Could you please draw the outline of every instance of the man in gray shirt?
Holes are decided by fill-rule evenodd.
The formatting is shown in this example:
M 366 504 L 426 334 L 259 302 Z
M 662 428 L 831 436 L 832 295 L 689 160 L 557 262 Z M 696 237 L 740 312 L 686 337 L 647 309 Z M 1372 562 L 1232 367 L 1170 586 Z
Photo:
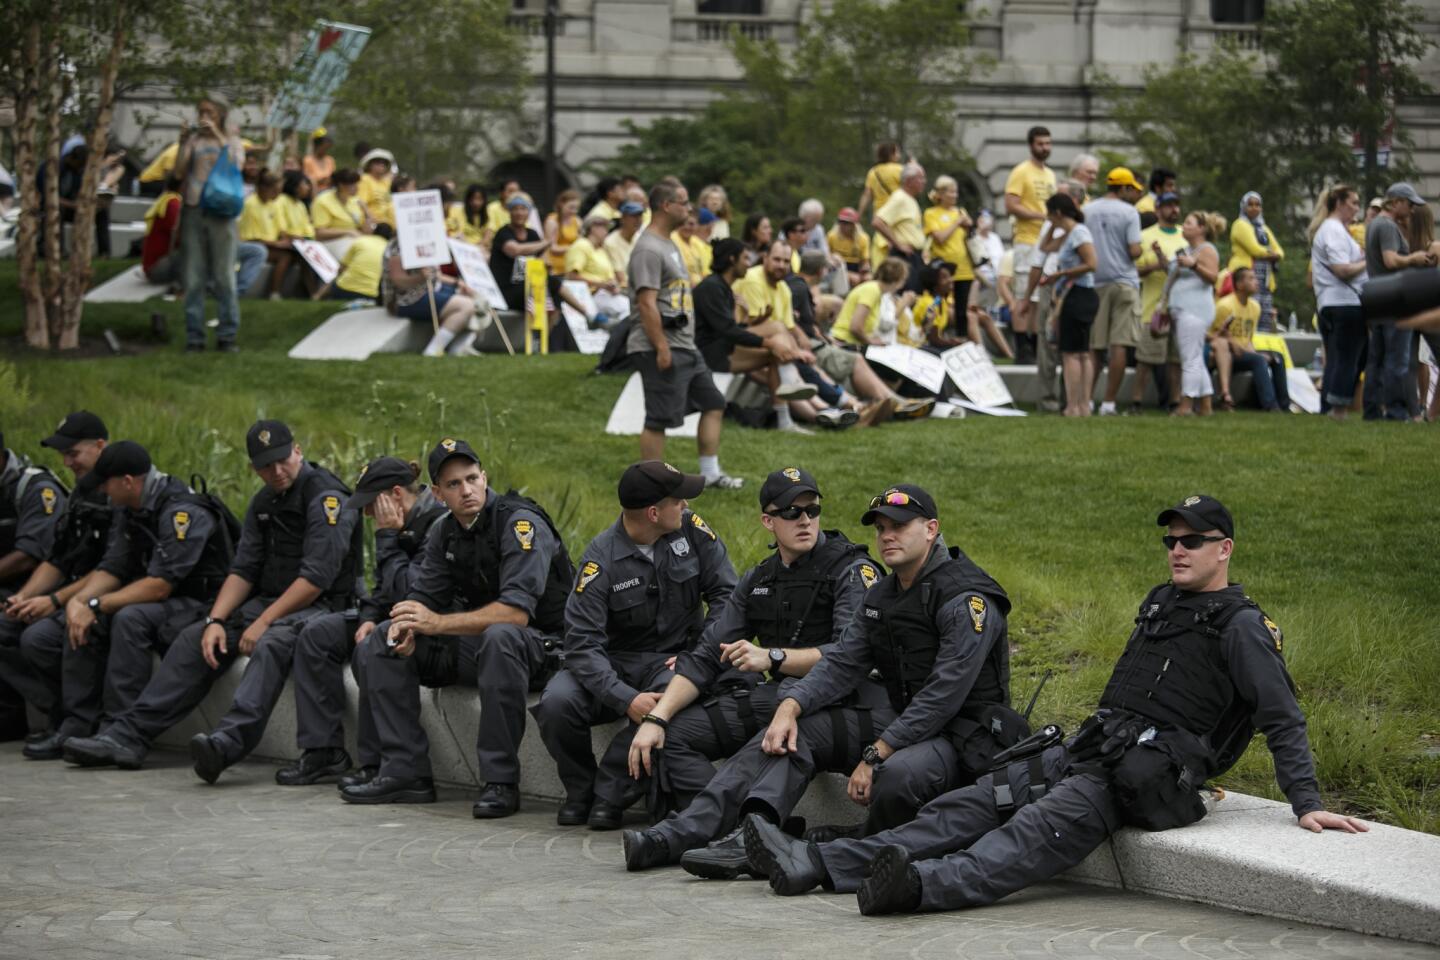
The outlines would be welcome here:
M 1107 384 L 1100 415 L 1116 415 L 1116 400 L 1126 369 L 1127 349 L 1138 346 L 1141 326 L 1139 280 L 1135 262 L 1141 254 L 1140 217 L 1134 205 L 1144 190 L 1129 168 L 1116 167 L 1107 174 L 1107 195 L 1084 206 L 1085 222 L 1093 237 L 1098 262 L 1094 277 L 1099 306 L 1091 331 L 1090 348 L 1097 353 L 1096 363 L 1108 362 Z
M 1378 318 L 1366 317 L 1370 324 L 1363 399 L 1365 420 L 1387 419 L 1410 420 L 1410 397 L 1406 395 L 1406 377 L 1409 367 L 1412 332 L 1397 328 L 1394 317 Z M 1437 259 L 1427 251 L 1410 252 L 1405 233 L 1413 207 L 1426 205 L 1412 185 L 1398 182 L 1388 189 L 1383 210 L 1367 225 L 1365 247 L 1368 275 L 1372 280 L 1414 267 L 1434 267 Z
M 683 223 L 690 209 L 686 187 L 671 176 L 661 180 L 650 190 L 651 223 L 634 245 L 628 270 L 631 289 L 635 292 L 638 320 L 628 333 L 627 350 L 644 382 L 646 416 L 640 444 L 641 459 L 664 461 L 665 429 L 680 426 L 689 412 L 701 411 L 697 440 L 700 469 L 708 485 L 732 490 L 741 487 L 743 480 L 725 475 L 719 467 L 718 447 L 725 402 L 694 342 L 695 317 L 688 272 L 677 248 L 669 238 L 672 231 Z

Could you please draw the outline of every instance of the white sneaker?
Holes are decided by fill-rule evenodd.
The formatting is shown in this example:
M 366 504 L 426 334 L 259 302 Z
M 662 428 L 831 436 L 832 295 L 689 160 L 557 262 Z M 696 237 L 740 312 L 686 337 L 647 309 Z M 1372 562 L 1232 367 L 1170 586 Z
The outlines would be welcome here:
M 705 484 L 707 488 L 714 487 L 724 490 L 737 490 L 744 486 L 744 479 L 724 474 L 717 474 L 717 475 L 705 477 Z
M 860 417 L 856 411 L 831 407 L 819 411 L 816 416 L 816 422 L 819 426 L 835 429 L 839 429 L 851 426 L 858 422 Z
M 815 431 L 808 428 L 792 422 L 785 426 L 777 428 L 779 432 L 807 436 L 813 436 Z
M 1120 414 L 1114 402 L 1102 402 L 1098 412 L 1100 416 L 1115 416 Z
M 816 393 L 818 388 L 802 381 L 790 384 L 783 384 L 775 390 L 775 399 L 787 402 L 811 399 Z

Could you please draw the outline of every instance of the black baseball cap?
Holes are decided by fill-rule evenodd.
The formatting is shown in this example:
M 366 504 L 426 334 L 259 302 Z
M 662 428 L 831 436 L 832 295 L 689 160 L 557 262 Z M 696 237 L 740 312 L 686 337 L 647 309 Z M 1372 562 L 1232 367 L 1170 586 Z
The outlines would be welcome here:
M 912 484 L 899 484 L 888 488 L 873 500 L 861 519 L 862 524 L 873 525 L 877 516 L 884 516 L 900 523 L 906 523 L 918 517 L 926 519 L 938 519 L 936 504 L 930 494 L 920 487 Z
M 439 474 L 445 463 L 450 459 L 457 457 L 463 457 L 480 466 L 481 461 L 479 457 L 467 442 L 450 438 L 445 438 L 440 441 L 429 455 L 427 465 L 430 478 L 432 483 L 437 483 Z
M 146 449 L 137 442 L 129 440 L 123 440 L 106 446 L 99 456 L 89 476 L 94 478 L 91 485 L 95 486 L 111 478 L 122 476 L 140 476 L 148 474 L 152 467 L 151 457 Z
M 773 504 L 780 509 L 787 507 L 802 493 L 813 493 L 820 496 L 818 485 L 812 475 L 802 469 L 795 467 L 788 467 L 772 472 L 766 479 L 758 492 L 762 511 Z
M 1179 504 L 1163 511 L 1157 516 L 1157 525 L 1166 526 L 1174 519 L 1179 517 L 1198 532 L 1217 530 L 1229 538 L 1234 537 L 1234 521 L 1228 509 L 1217 499 L 1204 495 L 1193 495 L 1187 497 Z
M 704 476 L 685 474 L 669 464 L 656 460 L 648 460 L 634 463 L 623 472 L 618 484 L 618 498 L 623 509 L 637 509 L 651 506 L 667 498 L 692 499 L 702 493 L 705 487 Z
M 283 422 L 276 420 L 261 420 L 254 423 L 247 433 L 246 442 L 248 456 L 253 467 L 260 468 L 276 462 L 289 456 L 294 446 L 294 439 L 290 428 Z
M 108 440 L 109 436 L 107 428 L 98 416 L 88 411 L 81 410 L 69 414 L 57 426 L 53 434 L 41 441 L 41 445 L 54 449 L 62 453 L 71 449 L 76 443 L 86 440 Z
M 363 467 L 354 488 L 354 493 L 343 502 L 346 509 L 360 510 L 372 503 L 379 494 L 396 486 L 409 486 L 417 478 L 409 463 L 395 457 L 385 456 L 374 459 Z

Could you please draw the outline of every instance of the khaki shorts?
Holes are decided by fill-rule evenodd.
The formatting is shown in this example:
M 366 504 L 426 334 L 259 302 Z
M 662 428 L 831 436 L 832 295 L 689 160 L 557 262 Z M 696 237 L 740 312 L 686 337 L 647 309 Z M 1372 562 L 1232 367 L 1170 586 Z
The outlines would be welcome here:
M 1032 260 L 1035 254 L 1035 246 L 1026 244 L 1015 244 L 1012 249 L 1013 276 L 1012 281 L 1012 292 L 1017 303 L 1024 301 L 1029 293 L 1029 279 Z
M 1140 332 L 1140 293 L 1138 289 L 1123 283 L 1111 283 L 1097 288 L 1099 307 L 1090 332 L 1090 346 L 1092 350 L 1104 350 L 1114 346 L 1138 347 Z
M 860 354 L 840 348 L 830 344 L 825 344 L 815 348 L 816 366 L 838 384 L 851 393 L 855 393 L 852 381 L 853 373 Z

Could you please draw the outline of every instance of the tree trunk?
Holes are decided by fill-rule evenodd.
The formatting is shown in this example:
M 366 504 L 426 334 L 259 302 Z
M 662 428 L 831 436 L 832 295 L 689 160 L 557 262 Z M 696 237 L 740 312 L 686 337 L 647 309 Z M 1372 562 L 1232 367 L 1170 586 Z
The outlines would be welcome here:
M 38 100 L 43 68 L 40 56 L 41 30 L 39 22 L 33 22 L 25 29 L 21 60 L 21 88 L 16 103 L 16 174 L 20 205 L 19 229 L 17 239 L 17 257 L 21 291 L 25 314 L 25 340 L 29 346 L 42 350 L 49 347 L 47 308 L 37 251 L 39 232 L 40 199 L 35 186 L 37 173 L 37 144 L 40 113 Z
M 43 243 L 46 262 L 43 286 L 50 338 L 58 333 L 58 303 L 61 281 L 62 220 L 59 199 L 61 135 L 60 110 L 65 99 L 60 65 L 61 47 L 58 32 L 52 32 L 45 45 L 41 103 L 46 120 L 46 161 L 47 174 L 43 201 L 46 211 Z
M 63 280 L 57 349 L 66 350 L 78 348 L 83 299 L 92 275 L 92 258 L 98 182 L 113 114 L 116 79 L 127 36 L 124 2 L 115 3 L 115 18 L 109 52 L 101 70 L 95 116 L 89 139 L 89 152 L 77 203 L 69 268 Z

